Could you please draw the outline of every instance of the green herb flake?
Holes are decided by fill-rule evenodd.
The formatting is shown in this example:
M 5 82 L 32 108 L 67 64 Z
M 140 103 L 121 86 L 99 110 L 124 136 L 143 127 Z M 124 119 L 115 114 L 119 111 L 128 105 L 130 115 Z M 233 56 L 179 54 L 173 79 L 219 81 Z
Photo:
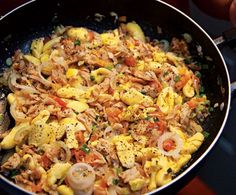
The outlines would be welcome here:
M 98 126 L 94 125 L 92 127 L 92 131 L 95 131 L 97 127 Z
M 95 78 L 92 74 L 90 77 L 91 82 L 92 81 L 96 80 L 95 79 Z
M 151 118 L 152 117 L 148 116 L 144 118 L 144 119 L 149 121 Z
M 180 76 L 176 76 L 174 79 L 175 83 L 176 82 L 180 81 Z
M 14 169 L 10 171 L 10 178 L 16 178 L 14 177 L 20 174 L 20 170 L 18 169 Z
M 116 174 L 118 175 L 123 171 L 122 167 L 118 167 L 117 169 L 116 167 Z
M 202 75 L 201 74 L 199 71 L 196 71 L 195 74 L 198 78 L 201 78 Z
M 199 90 L 199 91 L 201 94 L 205 92 L 205 90 L 203 86 L 201 86 Z
M 210 134 L 209 132 L 205 131 L 202 132 L 202 133 L 204 137 L 204 138 L 208 138 Z
M 164 72 L 163 76 L 165 77 L 166 76 L 170 73 L 166 71 L 167 72 Z
M 87 154 L 91 153 L 90 152 L 90 150 L 86 144 L 83 144 L 81 148 L 81 150 L 82 150 Z
M 107 68 L 105 69 L 112 70 L 114 67 L 110 65 L 109 65 L 104 67 Z
M 213 112 L 214 110 L 214 108 L 213 107 L 209 107 L 208 110 L 209 112 Z
M 76 40 L 74 43 L 74 45 L 76 45 L 80 46 L 81 44 L 80 40 Z
M 113 178 L 112 182 L 114 186 L 115 185 L 118 185 L 119 181 L 119 179 Z

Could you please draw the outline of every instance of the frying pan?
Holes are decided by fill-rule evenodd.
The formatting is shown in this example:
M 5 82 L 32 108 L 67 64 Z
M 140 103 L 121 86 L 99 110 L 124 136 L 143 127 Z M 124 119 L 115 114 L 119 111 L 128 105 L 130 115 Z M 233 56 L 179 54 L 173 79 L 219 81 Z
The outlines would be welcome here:
M 127 21 L 136 21 L 143 29 L 146 35 L 152 38 L 163 39 L 169 40 L 173 37 L 181 37 L 183 33 L 190 33 L 193 39 L 190 45 L 190 51 L 192 55 L 196 57 L 205 64 L 207 59 L 198 55 L 203 52 L 204 56 L 209 56 L 212 60 L 206 62 L 210 65 L 208 69 L 202 71 L 202 78 L 206 93 L 210 100 L 212 105 L 217 103 L 222 106 L 216 108 L 202 125 L 205 131 L 211 132 L 209 136 L 199 149 L 193 156 L 191 160 L 176 176 L 170 183 L 155 190 L 151 193 L 157 193 L 172 194 L 178 191 L 194 174 L 198 167 L 202 165 L 204 158 L 210 151 L 220 137 L 228 115 L 230 104 L 231 94 L 230 89 L 231 85 L 226 65 L 219 50 L 213 41 L 200 26 L 187 16 L 175 8 L 167 4 L 160 1 L 150 0 L 141 1 L 133 0 L 89 0 L 85 1 L 71 0 L 32 0 L 17 8 L 1 18 L 0 25 L 0 56 L 1 71 L 3 71 L 6 59 L 13 55 L 15 49 L 20 49 L 24 52 L 28 52 L 30 48 L 30 43 L 32 39 L 44 36 L 48 36 L 57 25 L 62 24 L 64 25 L 83 26 L 99 32 L 115 28 L 119 25 L 116 19 L 110 12 L 114 12 L 121 16 L 127 16 Z M 0 185 L 11 194 L 25 194 L 30 193 L 17 186 L 0 174 Z M 94 19 L 96 12 L 106 16 L 99 22 Z M 157 25 L 159 30 L 157 32 Z

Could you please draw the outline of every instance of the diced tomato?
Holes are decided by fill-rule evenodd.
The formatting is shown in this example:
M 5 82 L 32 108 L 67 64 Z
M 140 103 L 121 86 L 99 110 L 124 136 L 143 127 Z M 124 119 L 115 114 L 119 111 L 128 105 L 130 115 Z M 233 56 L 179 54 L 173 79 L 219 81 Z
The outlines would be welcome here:
M 78 140 L 79 145 L 81 145 L 85 143 L 85 140 L 84 135 L 82 131 L 78 131 L 78 133 L 77 131 L 75 135 L 77 142 Z
M 41 162 L 43 166 L 44 167 L 49 167 L 52 163 L 50 159 L 48 158 L 46 154 L 44 154 L 44 156 L 43 154 L 41 158 Z
M 147 127 L 148 128 L 152 129 L 156 129 L 156 130 L 161 132 L 162 133 L 165 131 L 166 127 L 166 122 L 164 121 L 159 121 L 157 122 L 150 122 Z
M 128 66 L 135 66 L 136 64 L 136 59 L 132 56 L 128 56 L 130 57 L 126 57 L 124 60 L 124 63 Z
M 190 108 L 192 109 L 196 108 L 196 103 L 192 101 L 188 101 L 187 103 Z
M 164 141 L 163 144 L 163 149 L 168 152 L 169 151 L 175 149 L 176 146 L 174 141 L 170 139 L 168 139 Z
M 97 166 L 99 164 L 94 161 L 101 159 L 99 157 L 99 155 L 98 157 L 95 153 L 91 152 L 89 154 L 85 156 L 85 162 L 93 166 Z
M 82 160 L 86 155 L 86 153 L 84 151 L 75 149 L 72 149 L 71 151 L 72 155 L 74 155 L 77 162 L 81 162 Z
M 123 111 L 121 109 L 114 107 L 109 107 L 111 108 L 106 108 L 106 112 L 108 119 L 108 121 L 113 122 L 118 122 L 119 120 L 119 114 Z
M 180 90 L 185 86 L 188 81 L 189 81 L 190 77 L 190 76 L 186 74 L 182 76 L 179 81 L 175 83 L 175 88 L 179 90 Z
M 158 129 L 162 134 L 166 129 L 166 122 L 164 121 L 161 121 L 157 122 L 159 129 Z
M 66 102 L 63 101 L 63 100 L 56 96 L 50 95 L 51 98 L 58 103 L 61 107 L 66 108 L 67 106 Z
M 91 138 L 90 139 L 91 142 L 95 141 L 99 138 L 98 137 L 96 134 L 92 134 Z
M 90 42 L 94 40 L 94 32 L 90 31 L 88 33 L 88 37 Z

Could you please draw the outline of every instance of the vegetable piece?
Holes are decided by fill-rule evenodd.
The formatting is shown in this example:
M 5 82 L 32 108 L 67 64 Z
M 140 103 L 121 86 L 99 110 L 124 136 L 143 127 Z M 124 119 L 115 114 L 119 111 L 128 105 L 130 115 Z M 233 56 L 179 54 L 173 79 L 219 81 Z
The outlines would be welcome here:
M 65 185 L 61 185 L 57 187 L 57 191 L 58 191 L 60 195 L 74 195 L 73 190 L 67 186 Z
M 88 34 L 88 38 L 91 43 L 94 39 L 94 32 L 93 31 L 89 31 Z
M 95 174 L 94 170 L 89 164 L 83 163 L 76 163 L 71 167 L 67 173 L 66 178 L 69 185 L 73 190 L 84 190 L 89 188 L 94 184 L 95 178 Z
M 79 40 L 82 42 L 87 41 L 88 39 L 88 30 L 85 28 L 80 27 L 78 28 L 71 28 L 67 31 L 67 35 L 72 38 Z
M 53 165 L 48 172 L 47 182 L 48 186 L 51 186 L 57 182 L 57 180 L 58 180 L 66 176 L 67 173 L 71 166 L 70 163 L 57 163 Z
M 178 134 L 170 132 L 165 132 L 163 135 L 162 134 L 158 140 L 158 147 L 163 154 L 167 156 L 172 156 L 173 158 L 177 158 L 179 157 L 179 153 L 180 151 L 183 147 L 183 142 L 181 138 L 180 138 Z M 171 140 L 175 143 L 173 145 L 169 140 Z M 164 146 L 165 146 L 167 150 L 165 150 Z M 175 147 L 172 146 L 175 145 Z M 167 146 L 168 144 L 168 148 Z
M 90 152 L 90 151 L 89 147 L 85 144 L 83 144 L 81 148 L 81 150 L 85 152 L 87 154 L 91 153 Z
M 186 97 L 190 98 L 194 96 L 195 94 L 194 88 L 192 86 L 193 83 L 191 79 L 185 84 L 185 86 L 183 88 L 183 92 Z
M 51 98 L 58 103 L 61 107 L 66 108 L 67 106 L 66 102 L 65 102 L 60 98 L 56 96 L 50 95 Z
M 145 36 L 140 26 L 137 24 L 133 22 L 130 22 L 126 24 L 126 28 L 127 30 L 135 39 L 145 42 Z
M 80 46 L 81 44 L 80 40 L 76 40 L 74 43 L 74 45 L 76 45 Z
M 15 135 L 16 135 L 18 131 L 26 131 L 30 130 L 31 127 L 27 121 L 26 123 L 22 123 L 14 127 L 6 137 L 5 136 L 1 143 L 1 148 L 4 149 L 9 149 L 14 148 L 17 144 L 17 142 L 15 140 Z
M 174 141 L 172 139 L 168 139 L 164 141 L 163 144 L 163 149 L 168 152 L 171 150 L 175 149 L 176 146 Z
M 136 59 L 132 56 L 128 56 L 130 57 L 125 57 L 124 62 L 127 66 L 131 66 L 131 67 L 136 65 Z

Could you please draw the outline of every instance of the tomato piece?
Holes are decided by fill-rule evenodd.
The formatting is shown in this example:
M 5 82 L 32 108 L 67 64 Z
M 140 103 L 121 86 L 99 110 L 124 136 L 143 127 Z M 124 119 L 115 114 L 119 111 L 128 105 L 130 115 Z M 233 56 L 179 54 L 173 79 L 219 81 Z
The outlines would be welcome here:
M 136 64 L 136 59 L 132 56 L 128 56 L 130 57 L 125 57 L 124 62 L 127 66 L 135 66 Z
M 168 152 L 169 151 L 175 149 L 176 146 L 174 141 L 172 139 L 168 139 L 164 141 L 163 144 L 163 149 Z
M 67 106 L 66 102 L 65 102 L 60 98 L 56 96 L 50 95 L 51 98 L 58 103 L 61 107 L 66 108 Z
M 190 78 L 190 76 L 186 74 L 182 76 L 179 81 L 175 83 L 175 88 L 179 90 L 181 90 L 186 84 Z
M 94 39 L 94 32 L 90 31 L 89 30 L 88 35 L 89 40 L 91 43 Z
M 159 121 L 157 122 L 150 122 L 147 127 L 147 128 L 152 129 L 156 129 L 156 130 L 161 132 L 162 133 L 165 131 L 166 127 L 166 122 L 164 121 Z
M 82 131 L 79 131 L 75 133 L 76 140 L 78 141 L 79 145 L 81 145 L 85 143 L 85 140 L 84 135 Z
M 46 154 L 44 154 L 44 156 L 43 154 L 41 158 L 41 162 L 43 166 L 44 167 L 49 167 L 52 163 L 50 159 L 48 158 Z
M 109 107 L 111 108 L 106 108 L 106 112 L 108 119 L 109 122 L 118 122 L 119 120 L 119 115 L 122 111 L 121 109 L 114 107 Z
M 72 155 L 74 155 L 77 162 L 81 162 L 82 160 L 86 155 L 86 153 L 84 151 L 80 150 L 72 149 L 71 151 Z
M 192 109 L 196 108 L 196 104 L 192 101 L 188 101 L 187 103 L 190 108 Z
M 101 159 L 98 157 L 100 156 L 98 156 L 94 153 L 90 152 L 92 153 L 88 153 L 90 154 L 86 155 L 85 160 L 85 162 L 93 166 L 95 166 L 100 165 L 94 161 Z

